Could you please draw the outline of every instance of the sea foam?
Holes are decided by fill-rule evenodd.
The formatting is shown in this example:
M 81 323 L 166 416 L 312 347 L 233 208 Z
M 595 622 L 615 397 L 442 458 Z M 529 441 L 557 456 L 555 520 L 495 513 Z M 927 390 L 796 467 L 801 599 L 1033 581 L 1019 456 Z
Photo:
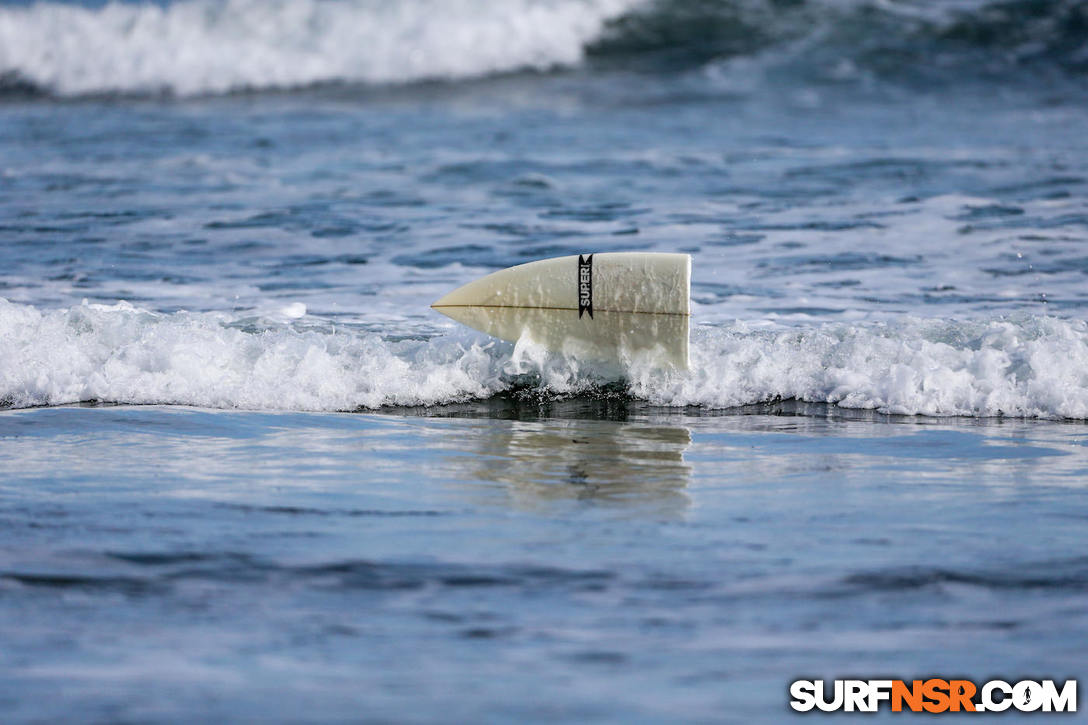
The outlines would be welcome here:
M 605 22 L 634 5 L 636 0 L 426 0 L 408 3 L 383 0 L 181 0 L 166 5 L 110 3 L 97 9 L 42 1 L 23 8 L 0 8 L 0 75 L 62 95 L 105 93 L 149 93 L 202 94 L 254 88 L 286 88 L 326 82 L 392 83 L 430 79 L 456 79 L 523 69 L 543 70 L 580 62 L 585 44 L 599 34 Z
M 376 334 L 306 319 L 263 323 L 222 313 L 154 313 L 128 304 L 84 305 L 48 311 L 0 300 L 0 399 L 5 407 L 67 404 L 88 400 L 140 404 L 180 404 L 216 408 L 335 411 L 406 405 L 430 405 L 485 398 L 508 390 L 535 386 L 542 395 L 590 394 L 602 383 L 623 381 L 632 396 L 659 405 L 718 409 L 781 399 L 793 399 L 901 414 L 1088 418 L 1088 324 L 1048 317 L 955 321 L 910 319 L 884 324 L 831 323 L 815 327 L 754 330 L 742 323 L 694 329 L 691 370 L 684 372 L 661 372 L 633 364 L 619 373 L 545 352 L 524 340 L 513 346 L 466 333 L 394 342 Z

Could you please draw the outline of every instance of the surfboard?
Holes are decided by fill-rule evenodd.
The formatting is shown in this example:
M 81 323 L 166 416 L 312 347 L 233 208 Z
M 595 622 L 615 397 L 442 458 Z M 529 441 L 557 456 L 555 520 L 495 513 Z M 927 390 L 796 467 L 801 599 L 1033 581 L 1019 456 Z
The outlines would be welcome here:
M 688 364 L 691 259 L 688 254 L 669 253 L 618 252 L 573 255 L 531 262 L 492 273 L 462 286 L 433 303 L 432 308 L 461 323 L 495 337 L 512 342 L 527 338 L 550 349 L 583 359 L 622 362 L 645 359 L 656 365 L 686 368 Z

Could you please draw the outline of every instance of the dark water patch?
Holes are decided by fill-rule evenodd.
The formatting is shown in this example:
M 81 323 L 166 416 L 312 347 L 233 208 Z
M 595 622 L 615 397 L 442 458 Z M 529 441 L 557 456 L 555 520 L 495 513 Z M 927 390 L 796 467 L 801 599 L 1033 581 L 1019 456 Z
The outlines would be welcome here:
M 1079 592 L 1088 590 L 1088 556 L 1068 559 L 1019 564 L 1000 570 L 916 566 L 912 567 L 899 567 L 849 575 L 841 581 L 838 593 L 903 592 L 924 589 L 940 588 L 946 585 L 962 585 L 991 590 L 1011 590 L 1016 591 L 1047 590 Z
M 517 584 L 518 580 L 514 577 L 494 575 L 466 574 L 460 574 L 456 575 L 446 576 L 440 578 L 441 583 L 450 587 L 478 587 L 511 586 Z
M 758 243 L 764 239 L 766 235 L 749 233 L 731 233 L 709 238 L 703 242 L 709 246 L 723 247 L 744 246 Z
M 94 193 L 113 192 L 119 191 L 115 187 L 125 187 L 132 183 L 132 179 L 101 176 L 82 173 L 68 172 L 63 174 L 57 173 L 43 173 L 35 177 L 36 185 L 42 190 L 48 192 L 56 192 L 89 190 Z
M 5 70 L 0 73 L 0 101 L 15 101 L 46 98 L 49 93 L 48 89 L 28 79 L 16 70 Z
M 675 71 L 736 57 L 776 57 L 777 65 L 810 80 L 841 83 L 871 75 L 903 82 L 948 82 L 953 78 L 996 79 L 1016 68 L 1044 68 L 1078 75 L 1088 70 L 1082 42 L 1088 33 L 1088 12 L 1082 3 L 1065 0 L 996 0 L 963 6 L 952 4 L 923 13 L 896 4 L 805 2 L 778 0 L 739 2 L 724 0 L 659 0 L 642 5 L 609 22 L 602 36 L 587 47 L 592 64 L 605 68 L 621 66 L 649 71 Z M 848 72 L 833 69 L 836 61 L 849 61 Z
M 507 199 L 519 204 L 530 208 L 542 205 L 553 205 L 559 203 L 561 198 L 555 182 L 542 175 L 528 175 L 505 183 L 495 188 L 490 192 L 499 199 Z
M 394 190 L 384 189 L 379 189 L 350 199 L 359 203 L 370 206 L 393 208 L 417 207 L 424 206 L 428 203 L 424 198 Z
M 1029 292 L 1013 297 L 988 294 L 967 294 L 955 292 L 955 287 L 924 290 L 922 295 L 903 295 L 892 298 L 886 298 L 874 296 L 864 296 L 861 301 L 877 304 L 902 305 L 916 303 L 940 305 L 959 304 L 970 306 L 978 306 L 985 305 L 989 307 L 1018 309 L 1022 308 L 1025 302 L 1044 302 L 1057 304 L 1063 302 L 1058 298 L 1051 300 L 1041 296 L 1037 293 Z M 1068 300 L 1064 302 L 1077 303 L 1074 301 Z
M 1013 620 L 998 619 L 1000 620 L 970 621 L 962 621 L 954 622 L 953 626 L 957 628 L 982 630 L 1007 631 L 1018 629 L 1024 626 L 1024 622 Z
M 422 178 L 426 181 L 461 184 L 468 183 L 500 183 L 509 191 L 511 181 L 529 176 L 540 176 L 560 181 L 565 175 L 604 177 L 612 176 L 626 178 L 661 175 L 661 171 L 648 161 L 639 159 L 629 160 L 606 156 L 592 158 L 567 162 L 548 162 L 524 158 L 496 160 L 479 160 L 465 161 L 442 165 Z
M 315 255 L 288 255 L 283 257 L 277 262 L 277 266 L 282 267 L 298 267 L 319 266 L 328 264 L 332 261 L 328 257 Z
M 173 248 L 174 244 L 173 240 L 141 239 L 137 239 L 131 241 L 123 242 L 117 246 L 123 251 L 121 256 L 126 259 L 145 260 L 151 258 L 152 255 L 142 254 L 148 252 L 165 252 L 169 251 Z
M 704 63 L 716 58 L 751 54 L 775 42 L 776 28 L 773 15 L 747 3 L 695 2 L 690 1 L 668 3 L 656 2 L 611 21 L 602 37 L 589 45 L 588 52 L 596 63 L 604 66 L 633 64 L 644 69 L 680 69 Z
M 291 220 L 291 214 L 282 212 L 264 212 L 239 220 L 217 220 L 206 223 L 203 228 L 214 230 L 227 229 L 243 229 L 277 227 L 281 227 Z
M 552 170 L 551 166 L 525 159 L 512 159 L 498 161 L 488 160 L 466 161 L 441 165 L 424 177 L 427 181 L 486 182 L 500 181 L 505 183 L 531 175 L 545 177 Z
M 867 220 L 821 220 L 787 224 L 746 224 L 741 228 L 754 231 L 845 231 L 861 229 L 886 229 L 885 225 Z
M 323 227 L 316 229 L 311 232 L 311 236 L 318 238 L 336 238 L 350 236 L 358 231 L 354 225 L 348 224 Z
M 461 224 L 462 228 L 475 229 L 526 239 L 553 239 L 567 237 L 585 236 L 585 232 L 579 230 L 548 225 L 541 225 L 512 222 L 505 223 Z
M 982 206 L 970 206 L 963 212 L 953 218 L 961 220 L 975 220 L 1000 218 L 1023 215 L 1026 211 L 1021 207 L 1010 205 L 991 204 Z
M 33 224 L 7 224 L 0 227 L 0 231 L 9 232 L 15 234 L 27 234 L 31 235 L 44 234 L 74 234 L 84 233 L 90 230 L 90 227 L 85 224 L 47 224 L 35 223 Z M 25 243 L 29 245 L 38 244 L 37 240 L 31 240 Z
M 326 590 L 383 592 L 424 589 L 434 587 L 453 590 L 502 588 L 528 590 L 545 588 L 573 591 L 598 591 L 615 577 L 612 572 L 601 570 L 582 570 L 543 566 L 511 564 L 485 565 L 445 563 L 386 562 L 352 559 L 305 565 L 289 565 L 244 553 L 183 551 L 111 552 L 104 555 L 106 562 L 115 562 L 112 567 L 92 559 L 84 562 L 79 573 L 26 570 L 0 571 L 0 580 L 31 587 L 56 590 L 74 589 L 131 596 L 170 595 L 176 584 L 188 581 L 204 581 L 241 587 L 274 585 L 279 588 L 294 586 Z M 125 567 L 120 571 L 110 571 L 119 565 Z
M 781 256 L 757 262 L 755 267 L 772 272 L 784 272 L 794 270 L 807 270 L 817 269 L 829 271 L 850 271 L 921 265 L 925 260 L 921 255 L 907 256 L 897 256 L 885 254 L 850 252 L 843 252 L 833 255 L 822 256 L 816 255 L 795 255 Z
M 366 561 L 347 561 L 294 569 L 292 573 L 307 579 L 321 579 L 321 586 L 348 589 L 418 589 L 428 586 L 459 589 L 493 588 L 497 587 L 522 589 L 543 587 L 574 590 L 595 589 L 603 582 L 611 581 L 613 574 L 603 571 L 583 571 L 531 566 L 475 566 L 448 564 L 383 564 Z
M 711 590 L 716 587 L 716 583 L 709 580 L 700 580 L 688 579 L 666 576 L 654 576 L 635 583 L 635 588 L 653 591 L 668 592 L 698 592 Z
M 359 232 L 367 232 L 380 235 L 383 235 L 383 239 L 389 236 L 393 236 L 411 229 L 410 225 L 400 222 L 389 220 L 360 220 L 357 225 Z
M 315 267 L 332 264 L 359 265 L 368 264 L 368 258 L 361 255 L 348 254 L 333 256 L 326 256 L 310 254 L 290 255 L 280 258 L 274 266 L 282 268 Z
M 409 517 L 431 517 L 447 515 L 451 512 L 424 509 L 418 510 L 343 509 L 324 509 L 311 507 L 293 506 L 261 506 L 245 504 L 220 504 L 224 507 L 249 513 L 262 514 L 276 514 L 288 516 L 330 516 L 390 518 Z
M 178 564 L 189 564 L 199 562 L 223 560 L 225 558 L 232 558 L 242 560 L 248 558 L 243 555 L 212 554 L 181 551 L 183 552 L 107 552 L 106 556 L 113 559 L 143 566 L 166 566 Z
M 243 253 L 270 250 L 277 248 L 273 243 L 254 240 L 245 240 L 234 242 L 224 245 L 220 249 L 225 253 Z
M 510 183 L 511 186 L 538 190 L 555 188 L 556 182 L 552 179 L 546 176 L 538 174 L 526 174 L 513 179 Z
M 135 210 L 90 210 L 63 212 L 56 214 L 57 219 L 92 219 L 107 223 L 115 221 L 121 223 L 150 218 L 172 218 L 173 214 L 165 209 L 139 209 Z
M 210 230 L 283 229 L 308 233 L 315 238 L 333 238 L 349 236 L 357 232 L 360 228 L 355 219 L 331 211 L 329 202 L 315 201 L 282 209 L 265 211 L 239 219 L 214 220 L 204 223 L 203 228 Z
M 842 279 L 840 280 L 833 280 L 821 282 L 815 282 L 812 286 L 816 287 L 837 289 L 835 288 L 851 288 L 860 286 L 862 284 L 861 280 L 853 279 Z
M 521 628 L 510 626 L 505 627 L 472 627 L 460 631 L 459 635 L 466 639 L 480 639 L 487 640 L 504 638 L 512 636 L 519 632 Z
M 993 218 L 973 221 L 957 230 L 961 234 L 968 234 L 978 231 L 1006 229 L 1018 229 L 1022 228 L 1034 230 L 1063 228 L 1068 227 L 1088 227 L 1088 214 L 1071 213 L 1056 215 L 1052 217 L 1033 216 L 1008 216 L 1000 218 Z
M 725 214 L 721 214 L 690 212 L 684 212 L 674 212 L 664 215 L 664 219 L 671 223 L 686 225 L 697 225 L 706 224 L 718 226 L 728 224 L 732 218 Z M 727 232 L 726 237 L 732 234 Z
M 925 159 L 897 158 L 876 158 L 857 161 L 797 167 L 786 172 L 786 177 L 793 179 L 827 179 L 843 185 L 850 186 L 877 181 L 914 184 L 958 169 L 980 170 L 987 169 L 1000 164 L 979 160 L 947 160 L 937 161 Z
M 984 267 L 983 271 L 995 277 L 1014 277 L 1028 275 L 1077 273 L 1088 274 L 1088 257 L 1065 258 L 1040 260 L 1035 258 L 1027 259 L 1014 256 L 1005 256 L 1006 260 L 1013 266 L 1005 267 Z
M 560 208 L 548 210 L 540 213 L 541 218 L 586 222 L 611 221 L 633 217 L 648 213 L 650 209 L 633 207 L 623 202 L 605 202 L 599 204 Z
M 508 256 L 498 254 L 494 248 L 487 246 L 470 244 L 451 247 L 435 248 L 412 254 L 398 255 L 391 260 L 394 264 L 425 269 L 434 269 L 457 263 L 467 266 L 490 267 L 497 268 L 509 266 L 506 262 Z
M 961 14 L 950 26 L 942 29 L 936 36 L 939 41 L 953 47 L 982 51 L 1022 63 L 1033 61 L 1050 61 L 1070 71 L 1088 71 L 1088 57 L 1084 52 L 1084 40 L 1088 35 L 1088 8 L 1082 3 L 1065 0 L 1005 0 L 984 5 L 979 12 Z
M 574 663 L 592 665 L 620 666 L 626 664 L 630 659 L 628 655 L 620 652 L 600 650 L 586 650 L 567 655 L 566 659 Z
M 162 584 L 154 581 L 136 577 L 41 573 L 12 571 L 0 572 L 0 581 L 8 581 L 28 587 L 57 590 L 76 590 L 92 592 L 111 592 L 134 596 L 162 593 L 166 590 Z
M 287 280 L 268 282 L 262 282 L 256 285 L 259 290 L 263 292 L 278 292 L 289 291 L 293 292 L 320 289 L 329 289 L 334 288 L 332 284 L 314 280 L 310 278 L 305 279 Z
M 826 180 L 821 183 L 798 183 L 795 179 L 786 184 L 776 180 L 776 182 L 758 186 L 749 185 L 726 187 L 719 190 L 721 197 L 755 197 L 756 200 L 743 202 L 739 208 L 749 211 L 776 212 L 795 207 L 800 199 L 810 200 L 840 196 L 848 184 Z
M 1017 196 L 1027 199 L 1042 198 L 1051 198 L 1054 193 L 1061 193 L 1067 195 L 1071 192 L 1065 187 L 1072 187 L 1082 185 L 1088 181 L 1085 177 L 1077 176 L 1057 176 L 1048 178 L 990 187 L 989 194 Z
M 130 282 L 153 282 L 182 285 L 196 284 L 206 281 L 205 277 L 194 275 L 187 275 L 174 272 L 164 274 L 162 270 L 149 265 L 142 267 L 131 268 L 119 266 L 110 268 L 107 275 L 106 270 L 97 270 L 93 272 L 80 271 L 75 278 L 81 283 L 90 284 L 100 284 L 115 280 L 120 280 Z

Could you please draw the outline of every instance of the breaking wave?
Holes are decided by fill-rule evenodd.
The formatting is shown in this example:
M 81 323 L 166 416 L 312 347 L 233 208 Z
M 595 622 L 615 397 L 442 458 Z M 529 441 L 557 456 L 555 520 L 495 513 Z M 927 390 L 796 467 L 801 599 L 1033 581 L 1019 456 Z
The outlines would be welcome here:
M 135 404 L 180 404 L 216 408 L 331 411 L 448 403 L 485 398 L 528 386 L 542 395 L 592 394 L 603 385 L 625 387 L 629 396 L 663 406 L 695 406 L 714 410 L 787 398 L 898 414 L 1088 418 L 1088 323 L 1043 317 L 970 321 L 906 320 L 894 323 L 865 325 L 838 323 L 803 329 L 752 330 L 742 324 L 695 328 L 690 371 L 666 373 L 632 366 L 622 372 L 608 372 L 542 351 L 530 344 L 490 344 L 480 335 L 392 341 L 374 334 L 305 319 L 287 323 L 261 322 L 220 313 L 153 313 L 125 303 L 106 305 L 85 304 L 66 309 L 45 311 L 0 300 L 0 406 L 19 407 L 68 404 L 88 400 Z
M 964 75 L 1001 77 L 1015 66 L 1048 67 L 1080 75 L 1088 69 L 1088 5 L 1078 0 L 959 0 L 934 4 L 926 0 L 614 0 L 414 0 L 179 0 L 156 3 L 110 3 L 90 7 L 49 1 L 0 9 L 0 89 L 32 90 L 65 96 L 91 94 L 207 94 L 249 89 L 289 88 L 330 83 L 388 84 L 471 78 L 523 70 L 543 71 L 582 65 L 662 70 L 702 67 L 715 71 L 737 59 L 751 61 L 737 71 L 747 75 L 786 66 L 810 80 L 849 81 L 873 76 L 938 80 Z
M 383 0 L 183 0 L 165 5 L 111 3 L 97 9 L 42 1 L 25 8 L 0 8 L 0 75 L 10 85 L 29 85 L 61 95 L 108 93 L 144 93 L 205 94 L 247 89 L 289 88 L 330 82 L 399 83 L 432 79 L 452 80 L 523 69 L 545 70 L 581 62 L 584 45 L 599 35 L 605 22 L 631 6 L 635 0 L 477 0 L 394 2 Z

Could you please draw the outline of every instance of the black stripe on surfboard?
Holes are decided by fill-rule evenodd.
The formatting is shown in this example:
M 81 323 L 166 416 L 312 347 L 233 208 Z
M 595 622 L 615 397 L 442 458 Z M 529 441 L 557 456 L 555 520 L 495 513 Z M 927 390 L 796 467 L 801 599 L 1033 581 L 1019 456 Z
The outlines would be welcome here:
M 578 274 L 577 283 L 579 306 L 578 305 L 579 319 L 584 313 L 588 312 L 590 318 L 593 319 L 593 297 L 592 269 L 593 253 L 586 256 L 578 254 Z

